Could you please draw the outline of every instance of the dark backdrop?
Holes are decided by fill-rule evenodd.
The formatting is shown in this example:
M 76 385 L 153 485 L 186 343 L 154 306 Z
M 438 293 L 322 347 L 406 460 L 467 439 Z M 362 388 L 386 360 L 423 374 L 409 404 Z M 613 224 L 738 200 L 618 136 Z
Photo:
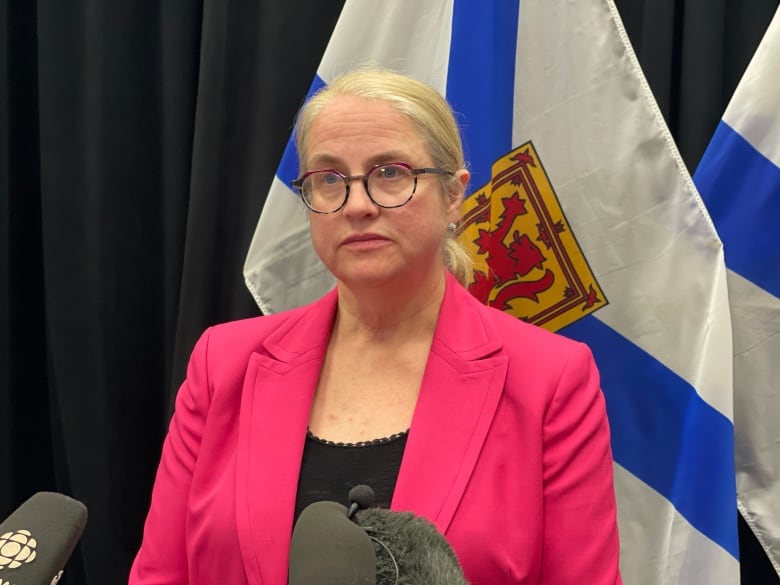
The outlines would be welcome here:
M 122 584 L 137 546 L 173 393 L 182 378 L 186 358 L 200 331 L 212 323 L 258 314 L 241 276 L 246 250 L 301 98 L 305 94 L 343 2 L 248 0 L 0 0 L 0 519 L 37 490 L 65 491 L 88 504 L 89 525 L 65 575 L 68 584 Z M 779 3 L 775 0 L 617 0 L 630 36 L 689 169 L 696 165 L 739 78 Z M 779 582 L 744 524 L 740 522 L 743 584 L 765 585 Z

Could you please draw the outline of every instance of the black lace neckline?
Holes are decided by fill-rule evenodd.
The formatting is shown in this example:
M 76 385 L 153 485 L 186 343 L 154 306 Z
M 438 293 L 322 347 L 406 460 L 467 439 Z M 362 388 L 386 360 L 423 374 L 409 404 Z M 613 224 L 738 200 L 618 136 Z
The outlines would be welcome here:
M 407 436 L 409 431 L 408 429 L 404 431 L 393 434 L 389 436 L 374 439 L 366 441 L 362 441 L 354 443 L 333 441 L 321 438 L 313 434 L 311 430 L 307 428 L 307 438 L 317 443 L 328 446 L 335 447 L 357 448 L 370 447 L 391 443 Z

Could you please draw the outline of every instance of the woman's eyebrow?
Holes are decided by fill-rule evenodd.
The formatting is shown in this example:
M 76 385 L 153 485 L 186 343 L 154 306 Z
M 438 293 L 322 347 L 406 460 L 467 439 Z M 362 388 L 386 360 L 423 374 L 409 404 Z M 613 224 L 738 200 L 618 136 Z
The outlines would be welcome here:
M 396 150 L 391 150 L 380 153 L 369 158 L 368 162 L 370 166 L 384 163 L 403 162 L 408 163 L 410 157 L 410 153 Z
M 411 154 L 397 150 L 389 150 L 374 155 L 365 160 L 366 164 L 369 167 L 380 164 L 394 162 L 408 162 Z M 337 168 L 345 163 L 340 157 L 326 153 L 322 153 L 311 158 L 308 165 L 311 169 L 327 167 L 332 167 Z
M 337 167 L 342 162 L 340 158 L 329 154 L 320 154 L 311 158 L 308 165 L 306 165 L 310 168 L 323 167 Z

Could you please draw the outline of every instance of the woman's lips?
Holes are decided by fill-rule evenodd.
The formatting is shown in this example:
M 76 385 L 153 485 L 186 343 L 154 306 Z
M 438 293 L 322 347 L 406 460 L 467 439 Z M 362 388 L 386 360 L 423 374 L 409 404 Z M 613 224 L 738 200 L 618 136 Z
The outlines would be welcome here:
M 391 242 L 386 238 L 377 234 L 356 234 L 343 239 L 342 246 L 352 249 L 361 250 L 368 250 L 383 246 Z

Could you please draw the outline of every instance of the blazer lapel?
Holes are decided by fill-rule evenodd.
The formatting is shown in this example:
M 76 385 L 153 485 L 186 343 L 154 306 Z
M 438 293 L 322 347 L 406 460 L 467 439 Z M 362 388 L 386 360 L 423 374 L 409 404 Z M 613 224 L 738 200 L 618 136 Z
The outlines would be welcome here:
M 483 314 L 485 309 L 448 274 L 447 286 L 399 474 L 391 508 L 399 510 L 412 510 L 433 522 L 442 533 L 446 532 L 472 473 L 502 394 L 509 359 L 499 351 L 502 344 L 492 325 Z
M 249 583 L 271 585 L 287 582 L 287 567 L 298 478 L 310 410 L 336 306 L 335 291 L 316 303 L 297 313 L 268 336 L 264 344 L 266 352 L 251 355 L 244 382 L 239 427 L 236 479 L 236 515 L 240 547 Z

